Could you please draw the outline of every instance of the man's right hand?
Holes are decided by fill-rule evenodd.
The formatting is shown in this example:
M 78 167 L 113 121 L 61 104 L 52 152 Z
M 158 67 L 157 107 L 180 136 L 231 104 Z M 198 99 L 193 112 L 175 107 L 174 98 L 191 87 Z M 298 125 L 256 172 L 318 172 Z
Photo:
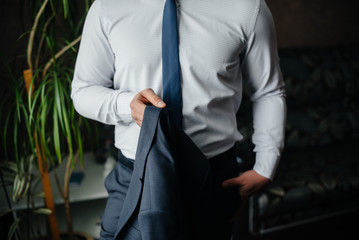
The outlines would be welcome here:
M 148 88 L 148 89 L 143 90 L 137 94 L 135 96 L 130 103 L 131 113 L 132 118 L 134 119 L 137 124 L 141 127 L 143 118 L 144 112 L 146 105 L 151 104 L 156 107 L 161 108 L 167 107 L 166 106 L 166 105 L 160 97 L 156 95 L 154 91 L 152 89 Z

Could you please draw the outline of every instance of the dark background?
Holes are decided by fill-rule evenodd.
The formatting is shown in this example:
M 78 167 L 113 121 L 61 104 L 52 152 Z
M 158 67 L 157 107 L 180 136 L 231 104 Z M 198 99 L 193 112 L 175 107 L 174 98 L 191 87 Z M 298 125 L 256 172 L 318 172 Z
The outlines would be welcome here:
M 275 21 L 277 32 L 278 48 L 305 46 L 332 46 L 354 44 L 359 43 L 359 33 L 358 29 L 359 17 L 357 6 L 358 2 L 354 0 L 266 0 L 267 3 L 272 12 Z M 0 39 L 1 52 L 8 57 L 15 57 L 21 54 L 25 54 L 20 46 L 27 41 L 26 39 L 17 41 L 19 36 L 30 29 L 31 24 L 29 20 L 28 0 L 0 0 L 0 30 L 1 34 Z M 81 4 L 81 0 L 72 0 L 80 2 Z
M 359 32 L 358 27 L 359 19 L 359 15 L 357 10 L 358 2 L 353 0 L 266 0 L 267 3 L 272 12 L 276 24 L 278 45 L 279 48 L 306 46 L 320 46 L 322 47 L 355 44 L 359 43 Z
M 278 48 L 281 49 L 291 47 L 301 47 L 305 46 L 322 47 L 359 44 L 359 32 L 358 30 L 359 16 L 357 9 L 358 3 L 354 0 L 267 0 L 266 2 L 271 10 L 276 25 L 277 33 Z M 27 38 L 19 39 L 20 35 L 32 28 L 29 13 L 29 0 L 0 0 L 0 54 L 6 59 L 17 59 L 26 54 L 25 49 Z M 0 78 L 4 78 L 3 70 L 0 66 Z M 22 69 L 23 62 L 18 62 L 17 66 Z M 82 0 L 73 0 L 81 4 Z

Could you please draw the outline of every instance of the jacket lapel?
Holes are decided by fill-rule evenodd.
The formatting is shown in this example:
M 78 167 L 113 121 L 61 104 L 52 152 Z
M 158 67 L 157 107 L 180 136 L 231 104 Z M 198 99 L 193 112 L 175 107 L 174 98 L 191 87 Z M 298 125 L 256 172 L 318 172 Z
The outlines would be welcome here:
M 115 237 L 116 240 L 118 237 L 125 225 L 133 214 L 140 200 L 143 187 L 143 181 L 147 158 L 150 149 L 153 141 L 154 135 L 156 131 L 157 123 L 161 109 L 153 107 L 146 107 L 143 121 L 140 133 L 138 145 L 136 154 L 135 158 L 134 169 L 129 187 L 128 192 L 124 201 L 123 207 L 120 216 Z

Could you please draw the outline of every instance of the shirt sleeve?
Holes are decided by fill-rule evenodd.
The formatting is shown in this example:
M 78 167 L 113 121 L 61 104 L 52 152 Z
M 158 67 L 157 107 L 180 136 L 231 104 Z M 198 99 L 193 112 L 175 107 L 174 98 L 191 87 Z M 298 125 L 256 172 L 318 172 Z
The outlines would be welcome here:
M 260 5 L 258 9 L 257 16 L 253 29 L 248 38 L 243 60 L 242 65 L 242 70 L 245 81 L 248 81 L 252 91 L 250 100 L 253 102 L 253 124 L 254 132 L 252 136 L 252 141 L 255 146 L 254 150 L 255 154 L 255 164 L 253 168 L 256 172 L 265 177 L 273 180 L 284 147 L 285 127 L 286 117 L 285 86 L 280 69 L 278 56 L 274 22 L 271 14 L 264 0 L 260 0 Z
M 102 122 L 102 123 L 114 125 L 119 122 L 127 122 L 132 121 L 131 112 L 129 105 L 135 94 L 130 92 L 124 92 L 119 89 L 115 90 L 113 87 L 113 78 L 115 70 L 114 64 L 115 58 L 104 27 L 101 11 L 101 1 L 97 0 L 91 6 L 85 20 L 79 51 L 77 56 L 72 85 L 71 97 L 75 108 L 77 112 L 85 117 Z

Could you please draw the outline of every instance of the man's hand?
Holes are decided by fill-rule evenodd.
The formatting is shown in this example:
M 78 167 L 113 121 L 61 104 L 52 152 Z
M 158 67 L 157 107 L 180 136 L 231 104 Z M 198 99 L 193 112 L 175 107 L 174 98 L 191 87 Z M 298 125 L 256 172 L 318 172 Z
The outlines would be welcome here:
M 270 181 L 269 179 L 259 174 L 253 170 L 250 170 L 243 173 L 239 176 L 235 178 L 229 179 L 222 182 L 222 187 L 227 188 L 235 187 L 239 187 L 240 189 L 240 194 L 243 198 L 247 198 L 249 197 L 269 183 Z
M 149 88 L 142 91 L 135 95 L 135 96 L 130 103 L 131 113 L 132 118 L 134 119 L 137 124 L 141 127 L 143 118 L 144 112 L 146 105 L 151 104 L 156 107 L 160 108 L 164 108 L 166 105 L 159 96 L 157 96 L 153 90 Z

